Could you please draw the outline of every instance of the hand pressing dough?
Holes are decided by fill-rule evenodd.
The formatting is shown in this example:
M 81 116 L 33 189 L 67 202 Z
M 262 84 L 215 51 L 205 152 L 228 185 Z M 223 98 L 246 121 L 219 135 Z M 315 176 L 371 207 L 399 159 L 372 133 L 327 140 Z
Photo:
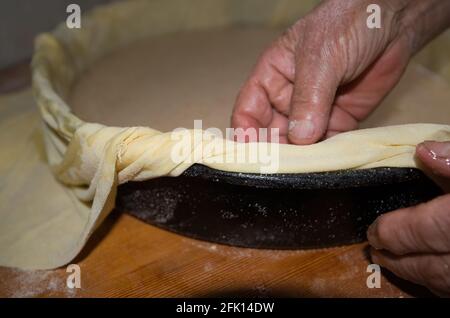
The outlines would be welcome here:
M 189 69 L 189 64 L 175 54 L 190 52 L 191 61 L 199 63 L 204 59 L 196 55 L 205 53 L 205 69 L 193 68 L 196 77 L 182 71 L 174 80 L 173 69 L 160 67 L 163 61 L 144 63 L 146 53 L 125 51 L 123 56 L 135 56 L 125 60 L 120 72 L 114 71 L 115 79 L 100 78 L 103 71 L 105 75 L 115 69 L 107 63 L 115 63 L 121 54 L 112 55 L 99 65 L 99 78 L 95 73 L 94 63 L 115 49 L 123 48 L 133 41 L 160 34 L 202 28 L 216 28 L 244 21 L 257 22 L 272 26 L 276 20 L 291 23 L 291 18 L 301 16 L 294 9 L 301 5 L 299 1 L 293 1 L 289 8 L 284 1 L 276 7 L 250 8 L 260 2 L 248 2 L 244 11 L 230 8 L 232 2 L 217 0 L 212 7 L 207 0 L 197 0 L 196 4 L 208 9 L 208 14 L 199 14 L 199 7 L 185 1 L 136 1 L 119 2 L 94 12 L 83 20 L 84 26 L 78 30 L 69 30 L 63 25 L 50 34 L 39 37 L 33 63 L 33 82 L 36 100 L 45 124 L 43 131 L 49 164 L 56 178 L 64 184 L 65 203 L 72 201 L 69 209 L 62 212 L 57 204 L 42 209 L 31 199 L 26 206 L 33 206 L 35 211 L 12 211 L 6 208 L 0 210 L 2 219 L 8 222 L 0 222 L 0 265 L 37 269 L 54 268 L 68 263 L 78 254 L 90 236 L 112 209 L 118 184 L 164 176 L 177 176 L 196 161 L 217 169 L 240 172 L 260 172 L 263 165 L 253 162 L 227 163 L 225 159 L 247 151 L 252 146 L 262 151 L 266 144 L 246 144 L 241 147 L 230 141 L 226 141 L 228 148 L 220 149 L 224 141 L 197 130 L 185 130 L 183 142 L 173 141 L 169 133 L 146 127 L 112 127 L 87 121 L 97 120 L 117 125 L 132 124 L 137 117 L 143 125 L 151 124 L 167 131 L 187 119 L 187 128 L 196 119 L 206 115 L 212 126 L 223 127 L 228 120 L 232 103 L 229 91 L 237 89 L 257 51 L 278 32 L 265 29 L 218 31 L 216 41 L 212 33 L 186 35 L 201 47 L 219 40 L 236 41 L 233 48 L 221 46 L 229 54 L 242 54 L 242 60 L 224 55 L 222 67 L 218 67 L 213 56 L 203 49 L 196 53 L 195 48 L 184 46 L 178 52 L 161 49 L 158 54 L 158 45 L 172 47 L 170 38 L 153 39 L 155 59 L 161 54 L 179 65 L 179 69 Z M 416 144 L 428 139 L 443 141 L 450 140 L 450 126 L 434 124 L 409 124 L 348 132 L 314 145 L 306 146 L 280 145 L 277 172 L 294 173 L 389 166 L 396 167 L 416 167 L 414 152 Z M 174 163 L 170 155 L 175 145 L 187 150 L 185 159 Z M 212 147 L 215 152 L 197 155 L 193 151 L 199 142 Z M 18 195 L 12 188 L 7 192 L 2 192 L 1 202 L 13 202 Z M 207 84 L 208 99 L 201 100 L 205 87 L 199 87 L 199 94 L 191 92 L 194 86 Z M 181 115 L 175 116 L 179 111 L 176 96 L 185 98 Z M 88 74 L 79 83 L 74 94 L 70 97 L 73 86 L 83 73 Z M 208 76 L 210 67 L 214 81 L 207 83 L 198 76 Z M 144 42 L 137 44 L 144 52 L 152 47 Z M 89 86 L 95 87 L 89 98 L 85 99 L 82 91 L 89 92 Z M 224 96 L 223 103 L 219 98 L 208 104 L 209 96 Z M 69 106 L 73 102 L 81 119 L 72 113 Z M 162 102 L 164 118 L 172 119 L 164 123 L 161 119 L 161 106 Z M 36 169 L 29 169 L 29 176 L 36 177 Z M 13 164 L 8 170 L 13 172 L 21 167 Z M 175 36 L 176 42 L 183 42 L 180 34 Z M 155 85 L 149 91 L 151 96 L 146 95 L 147 86 Z M 177 86 L 185 89 L 183 93 L 176 92 Z M 240 53 L 239 46 L 243 43 L 247 46 Z M 210 37 L 209 41 L 199 40 L 205 35 Z M 174 98 L 170 104 L 164 104 L 164 100 Z M 167 83 L 174 83 L 172 88 L 167 91 Z M 92 104 L 102 117 L 93 112 Z M 12 137 L 5 139 L 13 146 Z M 158 81 L 163 81 L 164 85 L 158 87 Z M 38 156 L 27 156 L 32 161 Z M 26 137 L 17 130 L 17 136 Z M 159 12 L 154 6 L 159 3 Z M 163 91 L 160 97 L 154 94 Z M 110 112 L 115 116 L 104 116 Z M 4 123 L 10 126 L 11 120 Z M 142 110 L 149 111 L 147 116 Z

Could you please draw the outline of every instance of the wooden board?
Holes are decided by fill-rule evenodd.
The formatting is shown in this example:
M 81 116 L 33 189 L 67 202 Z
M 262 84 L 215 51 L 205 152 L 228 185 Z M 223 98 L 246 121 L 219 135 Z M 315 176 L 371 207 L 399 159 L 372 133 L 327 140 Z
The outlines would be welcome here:
M 426 296 L 430 295 L 425 289 L 400 280 L 391 275 L 382 274 L 381 289 L 370 289 L 365 285 L 368 275 L 366 271 L 369 260 L 367 256 L 367 247 L 366 243 L 337 248 L 307 251 L 275 251 L 238 248 L 208 243 L 186 238 L 146 224 L 130 216 L 114 212 L 91 239 L 81 254 L 73 263 L 79 264 L 81 271 L 81 289 L 69 289 L 66 285 L 68 274 L 64 268 L 48 272 L 42 271 L 29 272 L 12 269 L 0 268 L 0 296 L 13 297 L 191 297 L 236 296 L 335 297 L 393 297 Z

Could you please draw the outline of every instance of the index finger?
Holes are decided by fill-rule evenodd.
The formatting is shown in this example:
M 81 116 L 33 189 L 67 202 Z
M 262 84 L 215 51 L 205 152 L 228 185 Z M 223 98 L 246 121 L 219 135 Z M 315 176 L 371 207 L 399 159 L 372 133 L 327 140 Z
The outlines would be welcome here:
M 387 250 L 397 255 L 402 255 L 412 253 L 446 253 L 450 252 L 450 195 L 445 195 L 423 204 L 407 208 L 397 210 L 380 216 L 369 228 L 367 235 L 370 244 L 377 249 L 382 249 Z

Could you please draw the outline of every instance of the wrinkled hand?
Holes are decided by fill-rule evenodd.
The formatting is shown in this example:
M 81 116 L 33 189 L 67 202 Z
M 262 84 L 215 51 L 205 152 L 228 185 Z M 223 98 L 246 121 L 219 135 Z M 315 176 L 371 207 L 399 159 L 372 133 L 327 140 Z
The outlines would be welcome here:
M 252 73 L 239 93 L 232 116 L 232 127 L 237 128 L 279 128 L 281 143 L 310 144 L 337 133 L 357 128 L 358 122 L 366 118 L 398 82 L 413 54 L 429 41 L 450 25 L 450 0 L 377 0 L 382 10 L 382 29 L 371 29 L 366 26 L 367 15 L 366 8 L 373 1 L 359 0 L 327 0 L 294 25 L 271 45 L 260 57 Z M 426 286 L 439 295 L 450 295 L 450 193 L 422 205 L 388 213 L 378 218 L 368 231 L 369 243 L 373 246 L 372 253 L 373 261 L 389 269 L 399 276 Z M 437 174 L 450 178 L 450 143 L 425 142 L 417 147 L 417 157 Z
M 398 276 L 411 281 L 425 286 L 435 293 L 442 296 L 450 296 L 450 194 L 446 194 L 431 201 L 417 206 L 402 209 L 382 215 L 371 225 L 368 231 L 368 240 L 372 247 L 371 252 L 373 262 L 387 268 Z M 450 142 L 443 143 L 433 142 L 425 142 L 418 146 L 416 152 L 419 159 L 435 173 L 450 179 Z
M 232 116 L 232 126 L 236 128 L 279 128 L 280 143 L 310 144 L 328 136 L 357 128 L 358 123 L 369 115 L 399 80 L 404 71 L 413 52 L 411 42 L 403 28 L 398 9 L 392 4 L 400 1 L 377 1 L 382 8 L 382 29 L 371 29 L 366 26 L 367 15 L 366 8 L 371 1 L 353 0 L 346 1 L 332 0 L 323 2 L 309 14 L 292 26 L 265 51 L 259 59 L 251 75 L 240 91 Z

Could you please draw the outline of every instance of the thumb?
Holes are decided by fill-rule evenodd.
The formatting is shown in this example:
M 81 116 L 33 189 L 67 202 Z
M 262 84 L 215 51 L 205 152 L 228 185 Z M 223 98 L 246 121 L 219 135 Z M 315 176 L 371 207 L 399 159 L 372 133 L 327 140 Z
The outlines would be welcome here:
M 323 137 L 327 129 L 330 117 L 331 109 L 340 80 L 338 74 L 329 54 L 316 55 L 309 50 L 305 49 L 297 57 L 298 62 L 296 66 L 294 90 L 292 95 L 289 118 L 289 139 L 291 143 L 303 145 L 315 143 Z
M 417 146 L 416 153 L 420 160 L 429 168 L 435 173 L 444 177 L 450 178 L 450 142 L 425 141 Z

